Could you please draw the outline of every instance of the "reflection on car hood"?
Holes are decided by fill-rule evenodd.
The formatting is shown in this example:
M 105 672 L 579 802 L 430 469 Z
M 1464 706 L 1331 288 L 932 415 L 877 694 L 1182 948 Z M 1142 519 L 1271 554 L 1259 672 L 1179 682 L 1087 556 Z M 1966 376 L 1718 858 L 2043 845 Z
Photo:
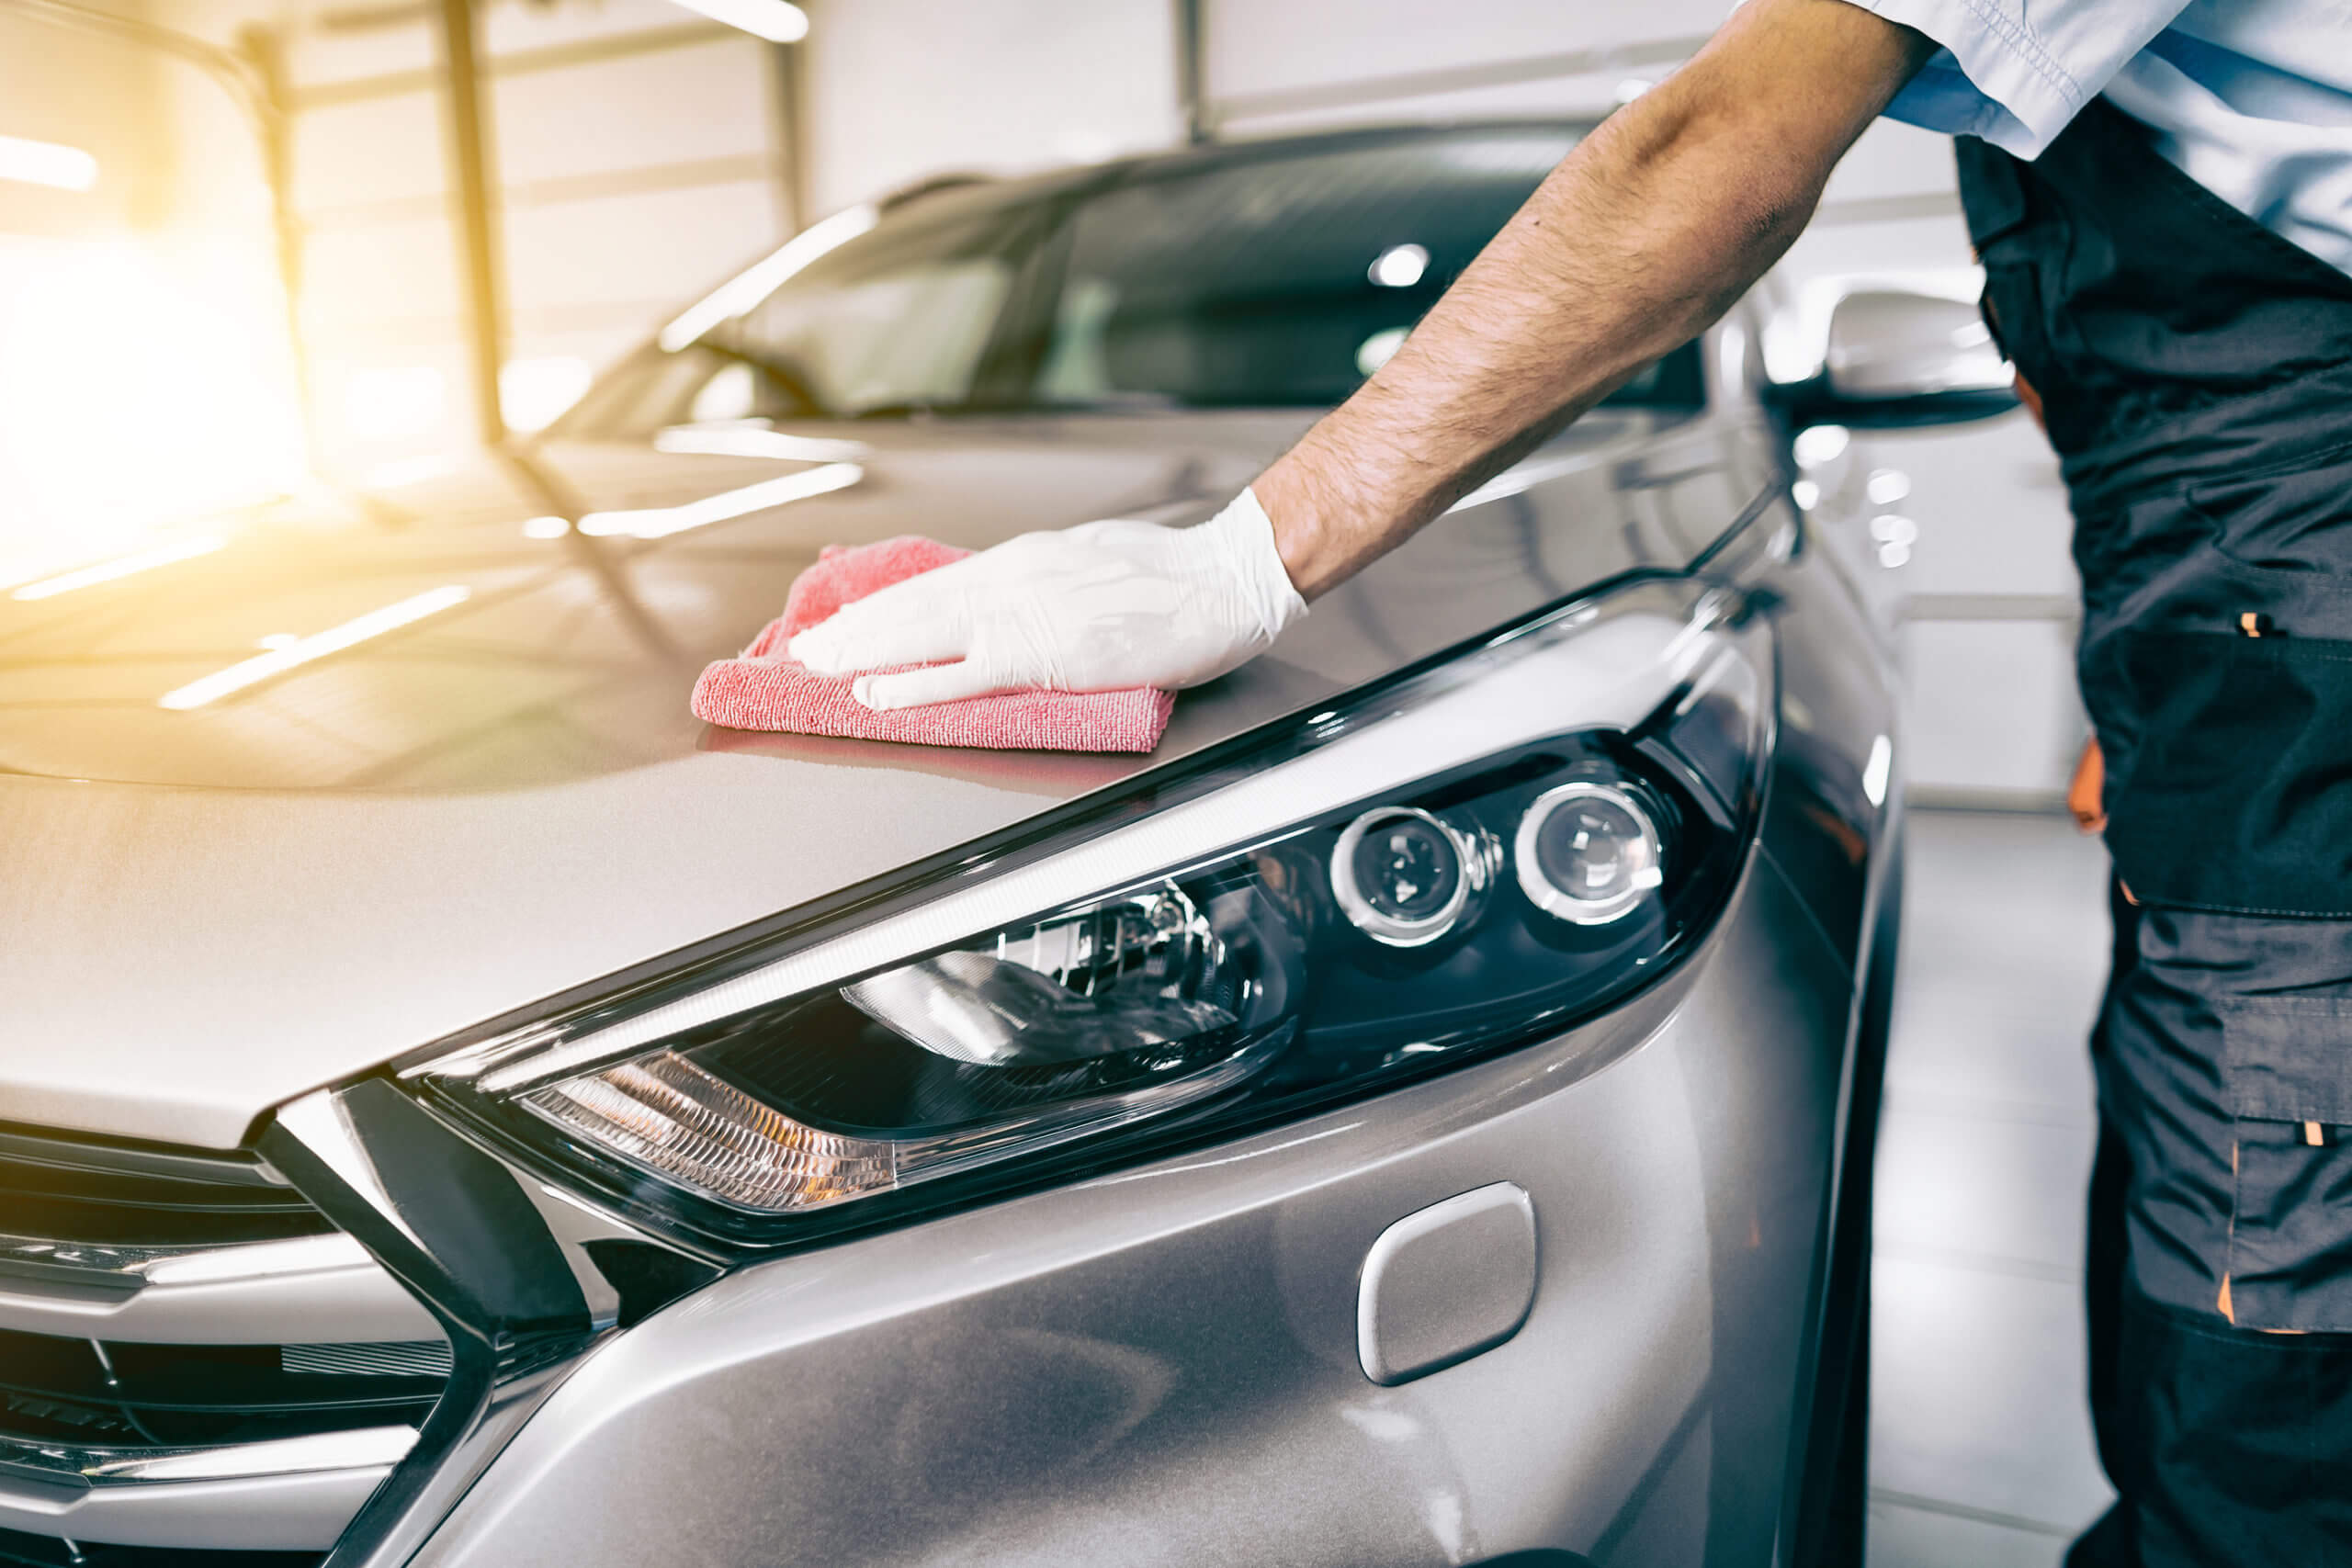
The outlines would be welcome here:
M 1268 658 L 1184 698 L 1152 759 L 973 752 L 713 730 L 685 710 L 699 667 L 748 643 L 820 547 L 918 532 L 976 548 L 1020 531 L 1115 514 L 1188 522 L 1209 513 L 1299 432 L 1302 415 L 1201 415 L 945 423 L 851 432 L 868 450 L 792 459 L 582 446 L 544 453 L 554 491 L 605 536 L 530 537 L 523 525 L 552 504 L 547 489 L 487 468 L 396 492 L 354 518 L 254 520 L 226 528 L 216 549 L 43 596 L 0 599 L 0 992 L 10 998 L 0 1054 L 0 1120 L 226 1147 L 272 1104 L 495 1014 L 928 856 L 1363 682 L 1619 570 L 1682 554 L 1620 515 L 1624 471 L 1644 448 L 1647 416 L 1593 418 L 1532 460 L 1555 479 L 1541 491 L 1464 507 L 1315 610 Z

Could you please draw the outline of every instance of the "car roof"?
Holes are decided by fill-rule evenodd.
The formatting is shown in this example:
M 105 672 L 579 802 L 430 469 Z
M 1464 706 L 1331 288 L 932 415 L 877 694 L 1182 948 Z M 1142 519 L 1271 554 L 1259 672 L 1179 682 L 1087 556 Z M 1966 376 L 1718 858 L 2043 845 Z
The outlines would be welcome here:
M 1027 175 L 993 176 L 973 171 L 931 175 L 883 196 L 875 205 L 889 213 L 940 194 L 986 192 L 1008 200 L 1028 199 L 1140 177 L 1189 175 L 1299 156 L 1518 132 L 1542 132 L 1579 138 L 1592 131 L 1600 120 L 1591 115 L 1486 118 L 1350 128 L 1209 142 L 1057 168 Z

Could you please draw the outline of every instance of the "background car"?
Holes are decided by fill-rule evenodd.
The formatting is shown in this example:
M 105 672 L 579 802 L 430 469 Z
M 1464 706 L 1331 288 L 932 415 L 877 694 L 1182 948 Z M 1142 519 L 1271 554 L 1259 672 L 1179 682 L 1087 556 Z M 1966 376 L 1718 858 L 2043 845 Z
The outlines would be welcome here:
M 1828 1561 L 1855 1544 L 1867 1177 L 1901 855 L 1886 646 L 1849 579 L 1790 499 L 1787 444 L 1800 423 L 1962 417 L 1996 404 L 1952 383 L 1956 332 L 1942 302 L 1873 296 L 1814 384 L 1767 386 L 1752 303 L 1468 498 L 1239 672 L 1190 694 L 1149 758 L 968 752 L 709 729 L 684 709 L 695 671 L 749 641 L 820 547 L 920 532 L 965 547 L 1098 515 L 1201 519 L 1371 370 L 1579 134 L 1576 125 L 1515 124 L 1293 139 L 931 189 L 824 222 L 684 312 L 533 448 L 393 494 L 221 520 L 164 560 L 38 583 L 0 604 L 13 683 L 0 719 L 8 1036 L 0 1045 L 0 1553 L 28 1562 L 184 1562 L 189 1551 L 373 1563 L 797 1562 L 1539 1563 Z

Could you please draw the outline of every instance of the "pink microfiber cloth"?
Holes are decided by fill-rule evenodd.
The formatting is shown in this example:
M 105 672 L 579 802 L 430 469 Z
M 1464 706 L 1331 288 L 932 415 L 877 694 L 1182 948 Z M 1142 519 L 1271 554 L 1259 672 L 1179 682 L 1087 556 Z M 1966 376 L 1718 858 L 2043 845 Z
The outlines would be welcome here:
M 713 662 L 701 674 L 690 702 L 695 716 L 711 724 L 738 728 L 974 748 L 1138 752 L 1153 750 L 1170 720 L 1173 694 L 1148 687 L 1089 694 L 1028 690 L 884 712 L 870 710 L 853 696 L 854 677 L 820 676 L 786 655 L 790 637 L 827 619 L 840 607 L 893 583 L 950 563 L 971 553 L 922 536 L 901 536 L 854 548 L 830 547 L 793 583 L 783 615 L 765 627 L 739 658 Z

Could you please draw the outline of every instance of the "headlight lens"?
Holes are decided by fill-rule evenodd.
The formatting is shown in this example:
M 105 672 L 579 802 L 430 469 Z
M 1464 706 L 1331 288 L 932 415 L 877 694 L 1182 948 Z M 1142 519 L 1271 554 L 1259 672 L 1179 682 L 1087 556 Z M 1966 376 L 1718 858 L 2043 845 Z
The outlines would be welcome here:
M 1645 985 L 1714 917 L 1735 883 L 1753 830 L 1770 728 L 1769 632 L 1736 619 L 1730 596 L 1673 582 L 1564 610 L 1449 662 L 1188 767 L 1081 819 L 967 861 L 952 880 L 906 887 L 860 924 L 818 924 L 747 943 L 658 981 L 427 1063 L 406 1075 L 413 1088 L 493 1138 L 638 1216 L 726 1244 L 769 1247 L 1036 1177 L 1081 1158 L 1101 1164 L 1256 1125 L 1559 1031 Z
M 1409 807 L 1381 807 L 1359 816 L 1340 835 L 1330 857 L 1329 873 L 1334 899 L 1351 922 L 1374 941 L 1396 947 L 1419 947 L 1442 940 L 1476 916 L 1499 855 L 1492 835 L 1466 830 L 1432 813 Z
M 1533 905 L 1560 919 L 1588 926 L 1609 924 L 1636 910 L 1663 882 L 1664 846 L 1657 821 L 1668 814 L 1657 799 L 1635 782 L 1597 770 L 1544 791 L 1521 816 L 1513 842 L 1513 860 L 1521 887 Z
M 986 950 L 959 949 L 877 975 L 843 988 L 842 996 L 871 1018 L 939 1057 L 989 1067 L 1059 1066 L 1227 1035 L 1248 1012 L 1259 984 L 1200 907 L 1178 886 L 1169 884 L 1024 929 L 997 933 Z

